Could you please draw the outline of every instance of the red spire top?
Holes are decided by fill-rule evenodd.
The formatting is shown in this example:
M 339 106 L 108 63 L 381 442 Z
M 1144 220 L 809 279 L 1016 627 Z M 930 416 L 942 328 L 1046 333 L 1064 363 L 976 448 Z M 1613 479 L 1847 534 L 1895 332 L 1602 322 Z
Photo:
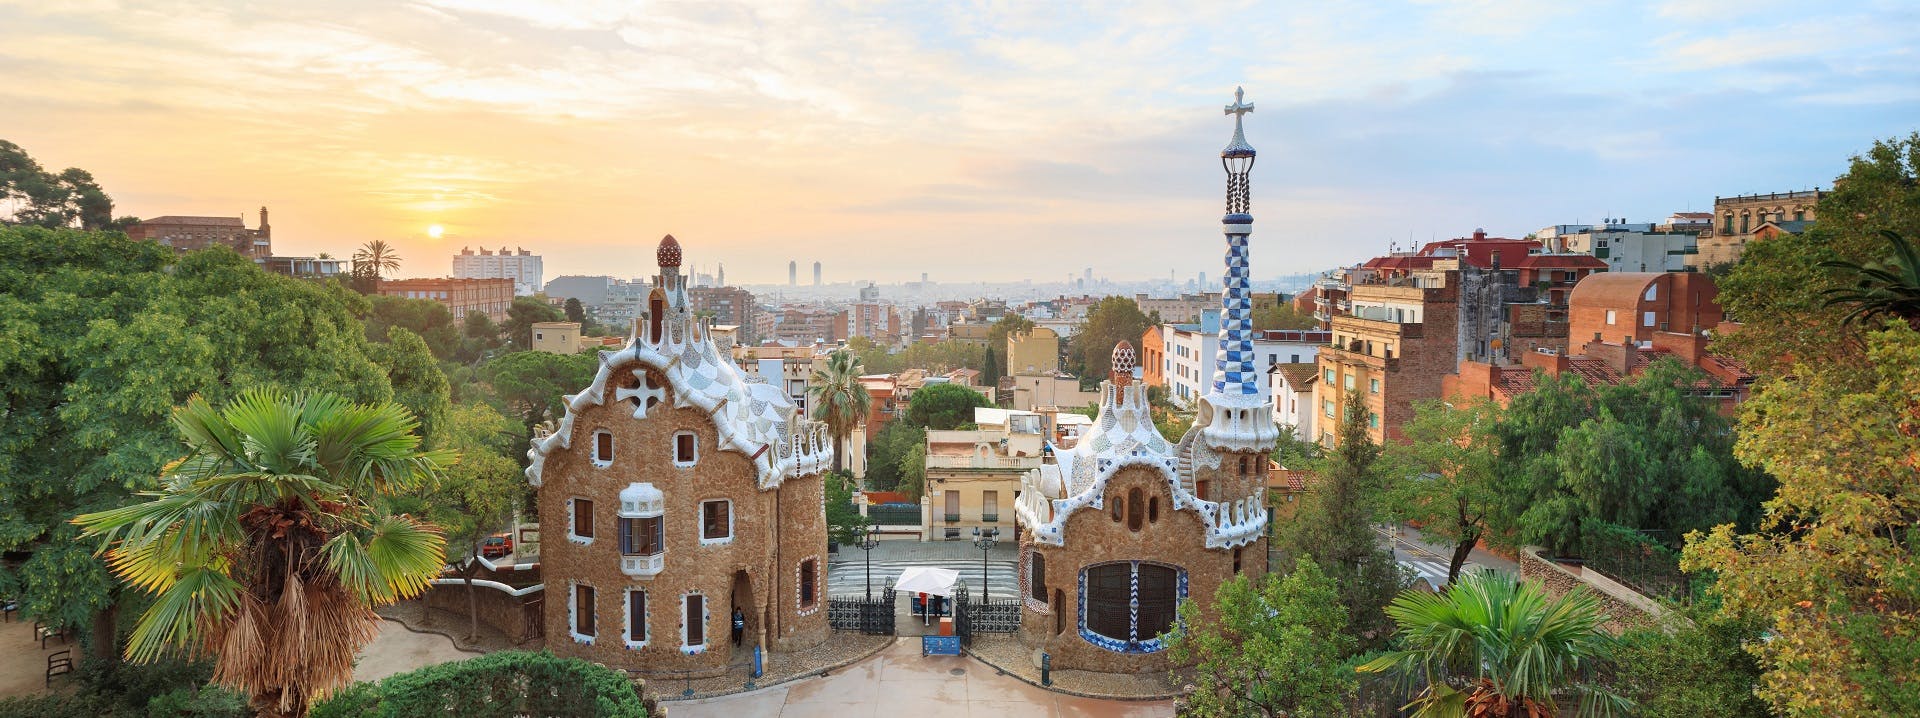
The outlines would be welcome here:
M 660 243 L 657 252 L 658 265 L 662 268 L 677 268 L 681 265 L 682 253 L 680 245 L 672 235 L 668 235 Z

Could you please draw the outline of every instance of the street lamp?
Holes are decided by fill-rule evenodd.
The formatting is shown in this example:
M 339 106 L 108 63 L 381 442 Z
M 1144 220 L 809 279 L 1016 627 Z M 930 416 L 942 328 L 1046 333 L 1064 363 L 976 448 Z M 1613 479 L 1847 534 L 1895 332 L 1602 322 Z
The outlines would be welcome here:
M 859 527 L 855 529 L 855 546 L 863 551 L 866 556 L 866 600 L 871 602 L 871 550 L 877 546 L 878 542 L 877 536 L 881 526 L 876 522 L 869 527 Z
M 997 544 L 997 539 L 999 532 L 998 527 L 990 529 L 983 534 L 979 527 L 975 527 L 972 532 L 974 545 L 983 551 L 982 566 L 982 587 L 981 604 L 985 605 L 990 602 L 987 585 L 988 554 Z

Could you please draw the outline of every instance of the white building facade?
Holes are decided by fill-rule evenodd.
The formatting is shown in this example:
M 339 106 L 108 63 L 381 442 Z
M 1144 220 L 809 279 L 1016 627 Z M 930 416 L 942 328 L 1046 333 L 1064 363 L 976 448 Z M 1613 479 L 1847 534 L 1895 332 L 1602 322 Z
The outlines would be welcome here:
M 1687 271 L 1687 259 L 1697 254 L 1698 236 L 1689 232 L 1658 232 L 1651 223 L 1583 225 L 1558 225 L 1540 230 L 1535 235 L 1559 251 L 1591 255 L 1607 263 L 1609 272 L 1648 272 L 1653 273 Z
M 469 248 L 463 248 L 460 254 L 453 256 L 453 277 L 465 279 L 489 279 L 506 278 L 514 281 L 516 295 L 525 296 L 537 293 L 542 290 L 542 257 L 522 248 L 512 253 L 503 247 L 497 252 L 482 247 L 477 253 Z

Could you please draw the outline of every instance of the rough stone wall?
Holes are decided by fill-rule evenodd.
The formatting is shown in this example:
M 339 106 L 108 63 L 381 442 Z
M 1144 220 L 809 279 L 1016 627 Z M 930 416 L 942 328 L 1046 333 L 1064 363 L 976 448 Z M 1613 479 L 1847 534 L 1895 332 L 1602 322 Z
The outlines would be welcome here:
M 1205 527 L 1198 514 L 1190 510 L 1172 511 L 1170 486 L 1164 474 L 1148 467 L 1134 466 L 1118 470 L 1107 484 L 1103 508 L 1085 508 L 1070 516 L 1064 528 L 1065 546 L 1033 545 L 1023 531 L 1023 553 L 1044 556 L 1048 596 L 1059 590 L 1062 602 L 1051 610 L 1063 610 L 1060 633 L 1056 634 L 1054 613 L 1035 610 L 1032 601 L 1023 613 L 1022 634 L 1028 643 L 1051 654 L 1054 668 L 1121 673 L 1140 673 L 1167 670 L 1168 653 L 1129 654 L 1110 651 L 1086 641 L 1079 633 L 1079 576 L 1087 566 L 1116 561 L 1142 560 L 1177 566 L 1187 571 L 1188 600 L 1199 600 L 1211 620 L 1212 599 L 1221 583 L 1232 575 L 1232 550 L 1205 548 Z M 1116 496 L 1123 496 L 1138 487 L 1144 497 L 1158 497 L 1160 508 L 1158 521 L 1146 522 L 1138 533 L 1128 529 L 1125 519 L 1114 521 L 1111 511 Z M 1255 575 L 1265 570 L 1266 539 L 1261 539 L 1242 548 L 1242 570 Z M 1026 563 L 1022 564 L 1023 593 L 1031 593 L 1026 581 Z
M 1528 548 L 1520 552 L 1519 563 L 1523 578 L 1542 583 L 1550 595 L 1558 597 L 1578 588 L 1586 590 L 1599 597 L 1602 611 L 1610 618 L 1600 626 L 1610 634 L 1617 636 L 1632 628 L 1651 625 L 1656 617 L 1637 607 L 1582 579 L 1571 571 L 1539 556 L 1536 549 Z
M 528 612 L 525 605 L 541 601 L 543 591 L 516 597 L 494 588 L 477 585 L 472 588 L 473 600 L 480 622 L 499 631 L 512 641 L 531 635 Z M 465 628 L 469 611 L 468 587 L 458 585 L 435 585 L 426 592 L 423 599 L 428 607 L 445 610 L 462 618 L 453 625 Z
M 698 408 L 673 408 L 671 392 L 642 419 L 633 419 L 634 404 L 614 400 L 615 382 L 608 382 L 606 400 L 577 414 L 570 448 L 557 449 L 547 458 L 539 498 L 543 553 L 545 642 L 551 652 L 644 672 L 691 670 L 709 674 L 723 672 L 734 657 L 729 633 L 731 611 L 737 600 L 748 620 L 741 650 L 748 650 L 764 635 L 774 649 L 818 644 L 826 633 L 824 611 L 801 618 L 792 607 L 798 561 L 818 555 L 820 590 L 824 593 L 826 537 L 820 476 L 795 479 L 776 491 L 761 492 L 750 457 L 721 449 L 711 418 Z M 618 521 L 619 493 L 631 483 L 650 483 L 664 494 L 664 571 L 649 578 L 633 578 L 622 571 Z M 732 539 L 703 545 L 700 538 L 701 502 L 718 498 L 732 501 Z M 595 588 L 596 630 L 591 642 L 574 637 L 570 629 L 576 583 Z M 631 649 L 627 644 L 627 589 L 647 591 L 646 645 Z M 683 647 L 685 596 L 697 592 L 705 597 L 705 644 Z M 594 536 L 589 544 L 570 538 L 572 498 L 592 500 Z M 673 436 L 689 430 L 697 437 L 697 462 L 689 468 L 674 465 Z M 596 467 L 591 459 L 596 429 L 612 433 L 615 454 L 610 467 Z M 776 526 L 775 501 L 808 508 Z M 776 561 L 774 531 L 780 530 L 782 553 Z M 743 595 L 735 596 L 736 576 L 745 576 Z M 664 378 L 654 373 L 653 382 L 665 386 Z

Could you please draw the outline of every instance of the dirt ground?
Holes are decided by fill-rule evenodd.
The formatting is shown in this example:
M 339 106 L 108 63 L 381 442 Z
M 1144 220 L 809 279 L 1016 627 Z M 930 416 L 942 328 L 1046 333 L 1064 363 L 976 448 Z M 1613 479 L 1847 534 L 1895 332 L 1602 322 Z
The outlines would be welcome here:
M 63 643 L 60 639 L 49 639 L 45 650 L 33 632 L 31 622 L 22 620 L 16 611 L 9 622 L 0 623 L 0 697 L 33 695 L 45 692 L 45 672 L 48 656 L 61 650 L 72 650 L 75 666 L 81 662 L 81 649 L 76 640 Z M 53 679 L 56 688 L 71 681 L 72 674 Z

